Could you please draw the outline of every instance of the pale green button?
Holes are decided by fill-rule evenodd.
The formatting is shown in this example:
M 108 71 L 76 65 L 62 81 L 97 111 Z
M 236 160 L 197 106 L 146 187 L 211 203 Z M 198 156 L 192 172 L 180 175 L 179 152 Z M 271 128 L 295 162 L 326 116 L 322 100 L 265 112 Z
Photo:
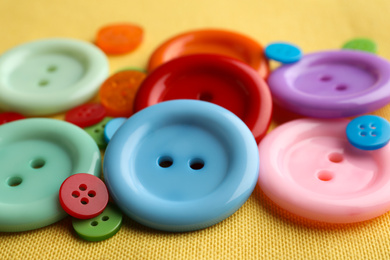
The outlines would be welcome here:
M 0 109 L 8 111 L 18 112 L 23 114 L 32 116 L 53 114 L 64 111 L 86 102 L 96 94 L 102 82 L 107 78 L 109 69 L 107 58 L 103 52 L 92 44 L 78 40 L 70 39 L 55 38 L 36 41 L 17 46 L 0 56 Z
M 108 204 L 104 211 L 98 216 L 94 218 L 90 219 L 81 219 L 73 218 L 72 223 L 74 229 L 79 236 L 84 239 L 90 241 L 101 241 L 109 238 L 116 234 L 119 230 L 121 226 L 122 222 L 122 214 L 120 210 L 115 206 L 111 204 Z
M 89 173 L 99 177 L 101 172 L 101 158 L 99 149 L 91 137 L 80 128 L 69 123 L 53 119 L 34 118 L 16 121 L 0 126 L 0 232 L 26 231 L 42 227 L 54 223 L 67 215 L 61 208 L 59 200 L 59 189 L 63 181 L 71 175 L 78 173 Z
M 342 47 L 342 49 L 347 49 L 363 51 L 372 53 L 376 54 L 377 52 L 377 46 L 375 42 L 370 39 L 364 38 L 355 38 L 357 39 L 353 39 L 345 43 Z

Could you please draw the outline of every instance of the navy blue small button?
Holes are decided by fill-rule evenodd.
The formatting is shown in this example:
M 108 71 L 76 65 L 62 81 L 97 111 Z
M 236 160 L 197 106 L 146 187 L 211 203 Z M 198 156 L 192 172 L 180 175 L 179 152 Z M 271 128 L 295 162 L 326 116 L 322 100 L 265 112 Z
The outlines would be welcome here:
M 276 42 L 276 43 L 269 44 L 265 49 L 265 54 L 268 59 L 271 59 L 285 64 L 292 63 L 296 62 L 300 60 L 302 56 L 302 52 L 299 47 L 296 46 L 289 43 L 280 42 Z
M 233 113 L 219 106 L 208 102 L 192 100 L 175 100 L 160 103 L 146 108 L 133 115 L 119 128 L 108 144 L 104 160 L 104 174 L 105 182 L 115 202 L 126 215 L 143 224 L 153 228 L 169 231 L 180 232 L 202 229 L 220 222 L 238 210 L 251 194 L 258 178 L 259 157 L 256 141 L 247 126 Z
M 390 125 L 388 121 L 378 116 L 370 115 L 364 115 L 366 116 L 361 116 L 354 119 L 347 125 L 346 130 L 347 137 L 349 142 L 354 146 L 360 149 L 365 150 L 375 150 L 383 147 L 389 142 L 390 138 Z

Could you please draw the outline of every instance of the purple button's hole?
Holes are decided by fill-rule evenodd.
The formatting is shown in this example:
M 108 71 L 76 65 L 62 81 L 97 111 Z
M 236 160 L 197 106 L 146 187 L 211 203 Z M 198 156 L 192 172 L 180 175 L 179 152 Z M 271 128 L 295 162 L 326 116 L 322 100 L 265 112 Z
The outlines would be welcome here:
M 333 177 L 334 179 L 333 172 L 326 170 L 322 170 L 320 171 L 319 171 L 317 176 L 319 180 L 324 181 L 329 181 L 333 179 Z
M 348 87 L 345 85 L 338 85 L 337 87 L 336 85 L 336 90 L 339 91 L 343 91 L 347 90 Z
M 325 76 L 320 77 L 320 80 L 326 82 L 327 82 L 333 79 L 332 78 L 332 77 L 328 75 L 323 75 Z

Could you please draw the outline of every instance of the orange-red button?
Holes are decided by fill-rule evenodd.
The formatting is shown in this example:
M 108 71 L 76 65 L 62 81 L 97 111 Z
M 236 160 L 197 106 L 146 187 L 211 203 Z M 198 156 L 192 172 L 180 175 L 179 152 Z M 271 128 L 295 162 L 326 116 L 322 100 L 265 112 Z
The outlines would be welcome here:
M 132 115 L 133 111 L 133 103 L 135 95 L 140 85 L 146 76 L 146 74 L 142 72 L 133 70 L 128 70 L 126 71 L 122 71 L 115 74 L 108 78 L 102 85 L 99 91 L 99 95 L 101 103 L 106 109 L 108 116 L 117 117 L 128 117 Z

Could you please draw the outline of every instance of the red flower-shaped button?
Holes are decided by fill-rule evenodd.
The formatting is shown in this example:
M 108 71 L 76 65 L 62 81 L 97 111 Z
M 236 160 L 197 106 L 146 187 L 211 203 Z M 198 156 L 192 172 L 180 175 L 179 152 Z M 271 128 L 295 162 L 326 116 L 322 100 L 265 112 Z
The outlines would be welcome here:
M 81 219 L 87 219 L 95 217 L 102 213 L 107 204 L 109 196 L 108 191 L 103 181 L 99 178 L 93 175 L 84 173 L 76 174 L 69 177 L 63 182 L 60 188 L 59 195 L 60 203 L 63 209 L 71 216 Z

